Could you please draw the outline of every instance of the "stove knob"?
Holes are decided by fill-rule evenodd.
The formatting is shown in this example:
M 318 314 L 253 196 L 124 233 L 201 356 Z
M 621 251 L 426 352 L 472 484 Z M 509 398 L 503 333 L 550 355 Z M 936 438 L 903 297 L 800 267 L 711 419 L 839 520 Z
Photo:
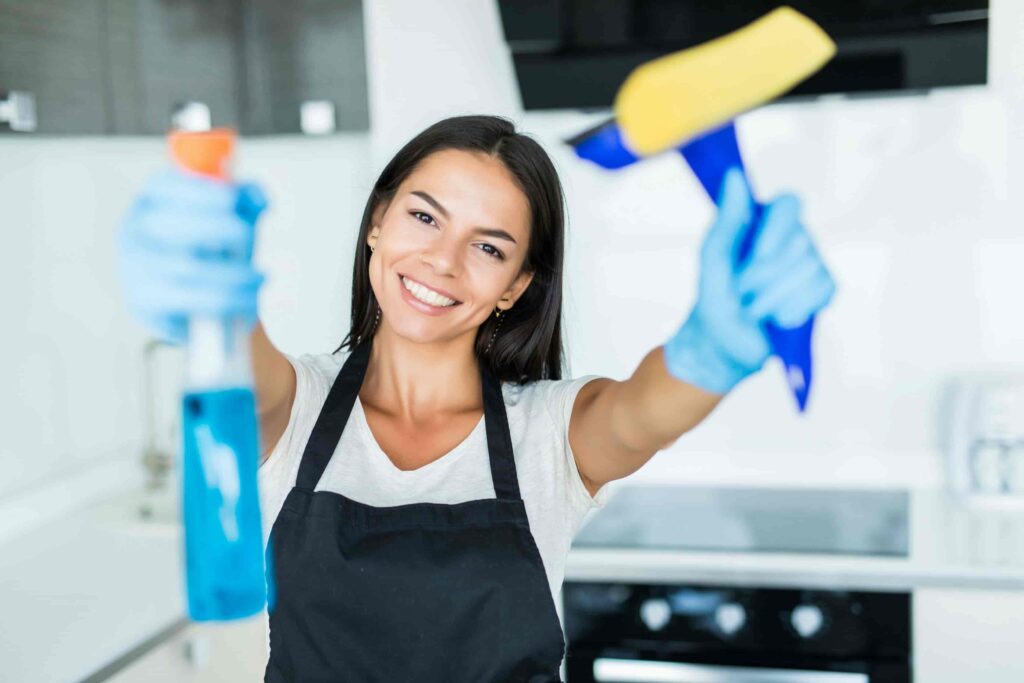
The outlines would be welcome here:
M 813 637 L 820 632 L 824 623 L 824 615 L 822 611 L 818 606 L 807 604 L 803 604 L 798 606 L 792 611 L 790 619 L 791 624 L 795 631 L 803 638 L 808 639 Z
M 716 608 L 714 615 L 715 623 L 722 633 L 728 636 L 732 636 L 742 629 L 746 623 L 747 619 L 747 615 L 746 611 L 742 605 L 735 603 L 723 603 Z
M 665 627 L 671 619 L 672 615 L 672 610 L 670 605 L 666 600 L 659 598 L 646 599 L 641 605 L 640 610 L 640 617 L 644 624 L 652 631 L 659 631 Z

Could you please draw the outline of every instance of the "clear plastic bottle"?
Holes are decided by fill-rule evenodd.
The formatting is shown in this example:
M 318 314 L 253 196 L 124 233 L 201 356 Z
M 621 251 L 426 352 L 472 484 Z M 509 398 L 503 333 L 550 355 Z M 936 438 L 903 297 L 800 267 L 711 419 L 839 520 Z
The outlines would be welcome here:
M 186 587 L 189 616 L 195 621 L 218 621 L 244 618 L 262 610 L 267 603 L 270 574 L 265 571 L 261 519 L 257 486 L 257 468 L 260 449 L 251 364 L 248 326 L 242 319 L 194 316 L 190 319 L 187 346 L 187 376 L 182 400 L 183 454 L 183 503 L 185 538 Z M 170 140 L 173 157 L 182 169 L 228 181 L 227 168 L 234 142 L 233 131 L 221 129 L 203 132 L 174 132 Z

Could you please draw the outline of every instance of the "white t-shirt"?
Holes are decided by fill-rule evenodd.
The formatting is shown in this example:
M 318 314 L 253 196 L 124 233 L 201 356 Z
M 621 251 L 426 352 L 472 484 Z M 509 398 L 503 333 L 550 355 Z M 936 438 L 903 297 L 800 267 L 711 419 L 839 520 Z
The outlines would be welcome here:
M 569 546 L 588 512 L 604 504 L 610 491 L 605 486 L 592 498 L 582 482 L 568 441 L 568 425 L 575 397 L 582 386 L 599 375 L 562 380 L 542 380 L 519 386 L 509 383 L 502 383 L 520 490 L 532 532 L 542 558 L 553 599 L 561 616 L 560 593 Z M 372 435 L 358 396 L 336 450 L 315 489 L 337 492 L 363 504 L 380 507 L 422 502 L 449 504 L 494 497 L 483 416 L 467 438 L 442 457 L 414 471 L 403 471 L 394 466 Z M 267 460 L 260 466 L 258 475 L 265 543 L 286 496 L 296 482 L 301 456 L 329 391 L 350 351 L 346 348 L 337 354 L 286 356 L 296 370 L 296 395 L 287 427 Z

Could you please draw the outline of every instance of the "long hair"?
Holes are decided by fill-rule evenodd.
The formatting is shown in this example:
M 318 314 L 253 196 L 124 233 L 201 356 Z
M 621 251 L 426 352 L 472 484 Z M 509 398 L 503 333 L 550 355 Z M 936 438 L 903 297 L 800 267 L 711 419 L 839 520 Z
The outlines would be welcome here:
M 448 149 L 482 152 L 502 160 L 527 198 L 531 209 L 531 229 L 528 252 L 522 267 L 524 271 L 534 273 L 531 282 L 512 308 L 501 313 L 501 325 L 488 353 L 486 349 L 499 320 L 492 315 L 478 328 L 474 349 L 478 359 L 501 382 L 525 383 L 542 379 L 562 379 L 561 315 L 564 238 L 564 196 L 557 173 L 548 155 L 536 141 L 516 131 L 513 123 L 502 117 L 475 115 L 448 118 L 433 124 L 403 146 L 382 171 L 367 200 L 360 225 L 353 271 L 351 329 L 334 353 L 346 347 L 353 349 L 368 340 L 373 333 L 378 303 L 370 284 L 368 266 L 371 252 L 366 242 L 375 208 L 391 201 L 401 183 L 429 154 Z

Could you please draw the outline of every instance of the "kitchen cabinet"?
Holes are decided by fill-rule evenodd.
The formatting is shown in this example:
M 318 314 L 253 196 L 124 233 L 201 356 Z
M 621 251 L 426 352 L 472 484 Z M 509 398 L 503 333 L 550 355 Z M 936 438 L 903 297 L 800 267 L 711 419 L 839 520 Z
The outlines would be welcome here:
M 179 103 L 190 101 L 202 102 L 210 109 L 212 126 L 230 125 L 239 121 L 241 97 L 244 92 L 244 70 L 238 60 L 237 29 L 239 4 L 232 0 L 145 0 L 140 2 L 107 2 L 105 13 L 109 90 L 104 104 L 110 116 L 110 132 L 117 134 L 165 134 L 171 121 L 171 114 Z M 40 121 L 48 114 L 40 110 Z
M 102 134 L 108 130 L 104 40 L 104 13 L 102 0 L 0 0 L 0 99 L 9 91 L 31 92 L 34 97 L 37 116 L 36 132 L 42 134 Z M 0 124 L 0 132 L 7 129 L 6 124 Z
M 983 681 L 987 683 L 1017 683 L 1024 680 L 1024 591 L 989 591 L 947 588 L 928 588 L 915 591 L 913 598 L 914 622 L 914 680 L 930 683 L 962 683 L 966 681 Z
M 6 91 L 25 91 L 34 94 L 38 134 L 164 135 L 175 111 L 189 101 L 205 106 L 212 126 L 233 125 L 244 134 L 259 135 L 368 129 L 367 85 L 361 0 L 298 0 L 286 3 L 269 0 L 139 0 L 135 3 L 105 0 L 0 0 L 0 98 Z M 0 122 L 0 133 L 12 133 L 10 127 Z
M 304 103 L 324 103 L 332 109 L 336 128 L 340 130 L 365 130 L 369 126 L 365 56 L 361 3 L 357 0 L 292 0 L 285 4 L 278 0 L 250 0 L 243 15 L 243 61 L 246 72 L 246 87 L 243 93 L 243 132 L 251 134 L 303 133 L 301 113 Z

